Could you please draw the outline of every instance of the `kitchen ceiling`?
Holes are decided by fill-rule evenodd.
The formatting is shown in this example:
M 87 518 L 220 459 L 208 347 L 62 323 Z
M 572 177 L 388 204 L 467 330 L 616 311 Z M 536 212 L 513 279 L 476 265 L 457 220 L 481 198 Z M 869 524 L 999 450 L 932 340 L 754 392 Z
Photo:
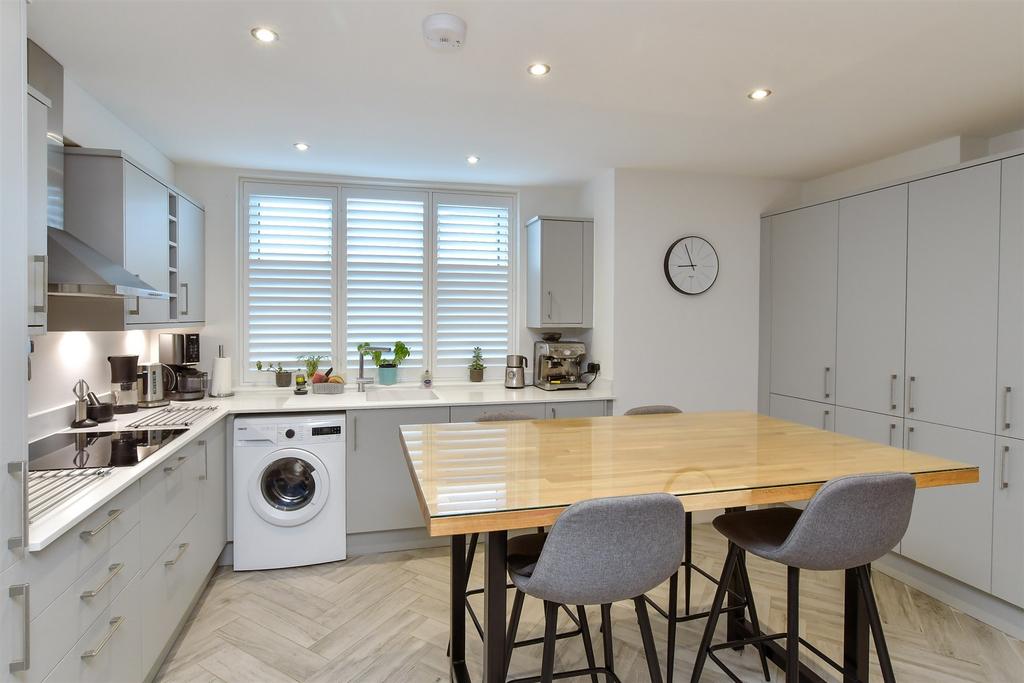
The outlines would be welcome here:
M 29 5 L 29 35 L 65 65 L 67 74 L 176 162 L 400 178 L 527 184 L 581 181 L 608 167 L 657 167 L 799 179 L 815 177 L 953 135 L 995 135 L 1024 125 L 1024 2 L 773 3 L 409 2 L 77 1 L 37 0 Z M 423 18 L 435 11 L 455 12 L 469 24 L 465 48 L 443 51 L 428 48 L 420 32 Z M 258 25 L 274 29 L 281 40 L 262 45 L 249 34 Z M 526 67 L 535 61 L 552 65 L 545 78 L 530 77 Z M 757 103 L 746 96 L 756 87 L 771 88 L 773 96 Z M 309 142 L 310 151 L 296 152 L 295 141 Z M 480 164 L 466 164 L 469 154 L 480 156 Z

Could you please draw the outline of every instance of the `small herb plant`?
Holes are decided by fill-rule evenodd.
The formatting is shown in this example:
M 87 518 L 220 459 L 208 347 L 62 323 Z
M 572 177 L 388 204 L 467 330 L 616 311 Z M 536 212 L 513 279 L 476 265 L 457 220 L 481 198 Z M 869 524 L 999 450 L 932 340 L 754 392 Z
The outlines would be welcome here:
M 393 359 L 384 358 L 381 351 L 369 351 L 376 367 L 398 367 L 410 354 L 410 350 L 404 342 L 400 341 L 396 341 L 393 346 Z M 357 345 L 357 351 L 362 354 L 369 347 L 373 345 L 368 342 Z
M 478 346 L 473 349 L 472 359 L 468 367 L 471 370 L 484 370 L 485 366 L 483 358 L 482 348 Z
M 297 359 L 304 364 L 307 371 L 307 377 L 311 378 L 315 375 L 319 368 L 320 362 L 327 359 L 327 356 L 318 354 L 302 354 L 297 357 Z
M 273 372 L 279 374 L 291 372 L 290 370 L 286 370 L 280 362 L 274 367 L 273 363 L 269 362 L 265 364 L 261 361 L 256 361 L 256 367 L 257 371 Z

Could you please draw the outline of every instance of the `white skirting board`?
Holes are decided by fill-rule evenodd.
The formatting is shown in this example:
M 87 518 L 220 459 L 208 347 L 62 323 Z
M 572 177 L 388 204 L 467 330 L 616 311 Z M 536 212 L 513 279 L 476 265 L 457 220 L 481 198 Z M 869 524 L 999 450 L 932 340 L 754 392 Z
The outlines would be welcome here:
M 1024 609 L 1011 604 L 894 553 L 889 553 L 872 565 L 874 569 L 898 580 L 999 630 L 1016 639 L 1024 639 Z

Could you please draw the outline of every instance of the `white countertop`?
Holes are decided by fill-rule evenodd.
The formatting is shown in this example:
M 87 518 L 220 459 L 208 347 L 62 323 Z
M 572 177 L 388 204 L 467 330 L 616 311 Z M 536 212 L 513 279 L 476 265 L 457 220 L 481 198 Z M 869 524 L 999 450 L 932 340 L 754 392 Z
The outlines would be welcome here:
M 127 488 L 228 415 L 276 412 L 323 412 L 404 407 L 445 406 L 610 400 L 614 399 L 610 382 L 597 380 L 591 388 L 584 390 L 545 391 L 532 386 L 521 389 L 507 389 L 500 383 L 481 383 L 435 384 L 432 389 L 439 398 L 426 400 L 371 401 L 353 385 L 347 386 L 344 393 L 332 395 L 319 394 L 295 395 L 292 389 L 267 388 L 236 390 L 235 396 L 172 404 L 176 406 L 216 406 L 217 410 L 201 418 L 180 437 L 137 465 L 129 468 L 117 468 L 80 496 L 48 513 L 30 525 L 28 551 L 40 551 L 115 496 Z M 156 408 L 118 416 L 114 420 L 87 430 L 61 430 L 66 432 L 127 430 L 129 425 Z M 420 388 L 417 383 L 399 383 L 395 389 Z

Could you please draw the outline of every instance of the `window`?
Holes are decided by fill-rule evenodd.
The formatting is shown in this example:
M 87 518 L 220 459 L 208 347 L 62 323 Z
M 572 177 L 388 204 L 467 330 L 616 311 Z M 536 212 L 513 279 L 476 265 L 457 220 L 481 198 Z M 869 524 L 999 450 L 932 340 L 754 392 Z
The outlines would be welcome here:
M 243 193 L 244 219 L 247 230 L 244 291 L 243 366 L 244 379 L 255 379 L 257 361 L 280 363 L 290 369 L 297 367 L 297 355 L 305 353 L 318 353 L 329 357 L 333 355 L 333 317 L 336 305 L 334 270 L 334 249 L 336 189 L 245 183 Z
M 475 346 L 481 346 L 486 365 L 503 365 L 509 346 L 510 320 L 510 250 L 509 217 L 512 212 L 511 199 L 465 195 L 435 195 L 436 237 L 436 368 L 466 368 Z
M 364 342 L 390 347 L 399 339 L 411 349 L 403 367 L 422 367 L 424 358 L 425 218 L 426 193 L 356 190 L 346 189 L 343 194 L 346 214 L 346 351 L 348 368 L 358 367 L 357 345 Z

